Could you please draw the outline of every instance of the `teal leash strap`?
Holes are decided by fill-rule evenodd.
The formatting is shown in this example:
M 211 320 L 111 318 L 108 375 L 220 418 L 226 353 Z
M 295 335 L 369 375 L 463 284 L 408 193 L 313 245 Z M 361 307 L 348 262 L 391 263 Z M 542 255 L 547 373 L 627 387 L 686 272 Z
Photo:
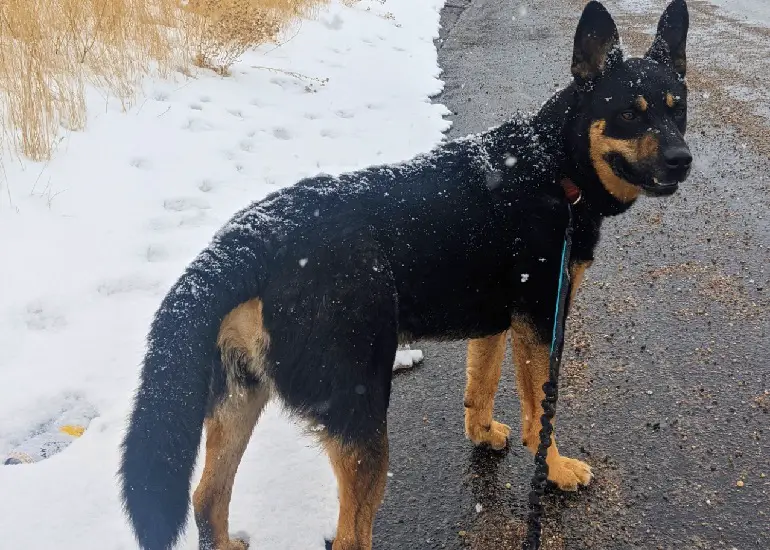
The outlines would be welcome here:
M 569 267 L 572 243 L 573 225 L 573 217 L 572 206 L 568 206 L 569 215 L 563 245 L 553 329 L 549 360 L 549 379 L 543 386 L 544 396 L 542 403 L 543 411 L 538 449 L 535 455 L 535 472 L 531 481 L 531 490 L 529 494 L 530 511 L 528 517 L 527 534 L 523 544 L 523 550 L 538 550 L 541 543 L 543 508 L 542 499 L 545 492 L 548 475 L 547 454 L 553 431 L 553 421 L 558 395 L 558 382 L 564 343 L 565 326 L 569 305 L 568 300 L 571 290 Z
M 559 281 L 557 293 L 557 302 L 555 311 L 551 345 L 549 359 L 553 356 L 557 346 L 558 333 L 560 321 L 562 321 L 562 325 L 564 320 L 560 319 L 561 313 L 564 309 L 564 300 L 562 300 L 563 291 L 565 279 L 567 279 L 569 285 L 569 275 L 568 266 L 565 265 L 566 261 L 568 245 L 568 240 L 571 240 L 570 236 L 565 235 L 565 239 L 563 245 L 561 260 Z M 570 212 L 571 215 L 571 207 Z

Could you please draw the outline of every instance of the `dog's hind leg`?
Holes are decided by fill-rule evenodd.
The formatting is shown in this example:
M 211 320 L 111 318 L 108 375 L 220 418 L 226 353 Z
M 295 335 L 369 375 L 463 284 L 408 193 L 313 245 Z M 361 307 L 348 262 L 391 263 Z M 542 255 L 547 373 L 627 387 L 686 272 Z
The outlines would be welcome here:
M 263 368 L 264 355 L 269 339 L 262 325 L 262 302 L 252 300 L 237 307 L 223 321 L 219 332 L 218 344 L 222 354 L 222 363 L 213 367 L 224 369 L 214 377 L 220 382 L 220 387 L 213 387 L 211 409 L 205 421 L 206 439 L 205 464 L 202 476 L 193 498 L 196 522 L 198 526 L 201 550 L 244 550 L 248 545 L 245 541 L 229 539 L 229 508 L 233 484 L 237 469 L 257 421 L 270 397 L 268 387 L 260 379 Z
M 375 515 L 383 498 L 387 479 L 388 449 L 387 435 L 383 428 L 383 433 L 365 442 L 346 444 L 332 438 L 327 439 L 324 443 L 337 479 L 339 496 L 339 516 L 336 536 L 332 546 L 332 550 L 372 550 L 372 531 Z
M 467 437 L 476 445 L 487 445 L 496 450 L 504 449 L 511 431 L 509 426 L 493 420 L 494 399 L 500 378 L 505 352 L 507 331 L 490 337 L 471 340 L 468 345 L 467 360 L 467 381 L 464 400 L 465 412 L 465 428 Z
M 201 550 L 241 550 L 247 548 L 247 542 L 229 539 L 229 508 L 233 484 L 237 469 L 256 423 L 268 399 L 268 392 L 263 387 L 240 390 L 240 395 L 230 395 L 214 410 L 212 415 L 205 421 L 206 437 L 206 454 L 204 471 L 193 498 L 196 522 L 198 526 L 200 546 Z
M 539 442 L 540 420 L 543 413 L 542 402 L 544 397 L 543 386 L 548 379 L 549 361 L 549 347 L 547 343 L 542 342 L 531 325 L 522 321 L 515 321 L 512 325 L 513 356 L 516 369 L 516 376 L 521 406 L 522 435 L 523 443 L 532 453 L 536 453 Z M 562 490 L 575 491 L 579 485 L 587 485 L 592 478 L 591 467 L 584 462 L 559 455 L 554 432 L 546 459 L 549 469 L 548 479 L 556 484 Z

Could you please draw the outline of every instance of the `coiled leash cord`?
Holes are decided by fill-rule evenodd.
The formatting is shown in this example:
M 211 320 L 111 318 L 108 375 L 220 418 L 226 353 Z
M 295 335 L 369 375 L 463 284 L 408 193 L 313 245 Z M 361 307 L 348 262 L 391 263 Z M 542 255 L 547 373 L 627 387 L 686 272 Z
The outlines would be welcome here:
M 531 481 L 531 490 L 529 494 L 530 511 L 528 515 L 527 533 L 522 550 L 539 550 L 541 542 L 543 507 L 542 501 L 548 477 L 547 453 L 550 446 L 553 429 L 552 421 L 555 415 L 555 409 L 558 397 L 558 382 L 564 342 L 564 331 L 568 308 L 567 300 L 571 289 L 569 266 L 572 242 L 573 224 L 572 206 L 580 200 L 579 197 L 568 206 L 569 217 L 564 239 L 562 254 L 552 339 L 549 357 L 549 380 L 543 385 L 544 397 L 542 403 L 543 413 L 541 420 L 540 440 L 535 457 L 535 472 Z

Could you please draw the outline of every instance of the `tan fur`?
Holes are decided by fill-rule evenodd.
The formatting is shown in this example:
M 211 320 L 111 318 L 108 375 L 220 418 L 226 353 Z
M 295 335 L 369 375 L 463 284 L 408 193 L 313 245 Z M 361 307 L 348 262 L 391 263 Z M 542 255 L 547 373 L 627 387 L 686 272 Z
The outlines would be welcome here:
M 615 174 L 610 165 L 605 159 L 606 155 L 610 153 L 617 153 L 621 155 L 631 164 L 650 159 L 656 155 L 658 150 L 658 140 L 653 134 L 647 134 L 640 139 L 632 140 L 624 140 L 607 137 L 604 133 L 606 126 L 606 121 L 600 119 L 592 124 L 589 131 L 590 147 L 590 154 L 593 166 L 602 183 L 609 193 L 618 200 L 626 203 L 634 200 L 642 193 L 640 188 L 622 179 Z
M 653 134 L 647 133 L 638 141 L 638 150 L 637 161 L 652 160 L 658 155 L 659 141 Z
M 223 362 L 227 368 L 235 368 L 246 367 L 252 375 L 259 376 L 263 373 L 264 366 L 264 357 L 269 346 L 270 338 L 263 325 L 262 302 L 257 299 L 252 299 L 236 307 L 225 317 L 221 324 L 217 342 L 222 354 Z M 236 379 L 236 377 L 228 375 L 228 381 Z
M 501 374 L 501 369 L 504 358 L 506 342 L 506 331 L 497 335 L 469 341 L 467 356 L 467 381 L 465 393 L 465 428 L 467 437 L 476 445 L 488 445 L 494 449 L 499 450 L 505 448 L 510 432 L 510 426 L 492 420 L 495 394 Z
M 638 108 L 641 112 L 646 112 L 648 109 L 649 105 L 645 97 L 640 95 L 637 99 L 636 104 Z
M 544 397 L 543 384 L 548 380 L 549 354 L 548 346 L 540 343 L 532 326 L 523 319 L 514 320 L 511 327 L 514 359 L 518 389 L 521 404 L 522 438 L 523 444 L 534 454 L 537 450 L 539 441 L 540 421 L 543 412 L 541 404 Z M 561 490 L 574 491 L 580 485 L 588 485 L 592 476 L 590 466 L 580 461 L 561 456 L 557 447 L 554 433 L 551 438 L 546 460 L 549 468 L 548 479 L 555 483 Z
M 383 435 L 380 443 L 382 451 L 374 454 L 368 449 L 344 445 L 333 439 L 324 440 L 324 444 L 337 480 L 340 505 L 337 530 L 332 550 L 372 550 L 372 530 L 375 515 L 383 499 L 387 478 L 388 455 L 387 450 L 387 436 Z
M 269 344 L 269 336 L 263 326 L 261 301 L 254 299 L 240 305 L 231 311 L 222 321 L 217 341 L 222 357 L 223 368 L 227 371 L 228 394 L 224 399 L 205 420 L 206 439 L 205 464 L 202 476 L 193 498 L 196 521 L 200 531 L 206 534 L 216 550 L 243 550 L 248 546 L 244 541 L 230 539 L 228 515 L 234 477 L 255 425 L 269 398 L 269 385 L 248 388 L 232 383 L 243 376 L 238 371 L 245 368 L 253 375 L 259 376 L 263 370 L 265 353 Z
M 207 533 L 216 550 L 244 550 L 248 545 L 242 541 L 229 538 L 229 508 L 232 492 L 232 488 L 237 469 L 255 425 L 269 398 L 267 389 L 247 390 L 240 388 L 226 398 L 205 421 L 206 437 L 205 464 L 202 476 L 193 498 L 196 522 L 200 531 Z
M 582 283 L 587 269 L 591 267 L 593 261 L 585 261 L 583 262 L 576 262 L 570 266 L 571 291 L 570 294 L 570 302 L 573 303 L 578 289 Z
M 675 104 L 675 100 L 674 96 L 670 93 L 666 93 L 665 100 L 666 98 L 666 104 L 669 108 L 673 108 Z
M 477 445 L 489 445 L 497 449 L 504 447 L 510 432 L 510 426 L 492 420 L 494 399 L 501 372 L 507 332 L 492 336 L 470 340 L 467 357 L 467 382 L 465 396 L 465 415 L 466 435 Z M 516 369 L 516 378 L 521 407 L 522 441 L 534 453 L 539 442 L 540 418 L 542 411 L 541 403 L 543 396 L 542 387 L 548 376 L 549 348 L 538 341 L 530 324 L 520 319 L 513 322 L 511 328 L 514 362 Z M 560 456 L 554 437 L 546 459 L 549 465 L 549 479 L 553 481 L 563 490 L 575 490 L 579 484 L 589 484 L 592 474 L 588 465 L 580 461 Z M 576 293 L 584 278 L 585 272 L 591 265 L 591 261 L 575 263 L 570 269 L 571 285 L 570 302 L 574 301 Z

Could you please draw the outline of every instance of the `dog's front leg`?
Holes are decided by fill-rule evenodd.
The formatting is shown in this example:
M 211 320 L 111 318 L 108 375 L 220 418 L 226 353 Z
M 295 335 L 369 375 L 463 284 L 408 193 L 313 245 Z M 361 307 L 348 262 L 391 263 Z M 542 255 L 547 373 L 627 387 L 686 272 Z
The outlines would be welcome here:
M 511 431 L 509 426 L 493 420 L 494 399 L 501 373 L 506 344 L 506 331 L 499 334 L 484 338 L 474 339 L 469 342 L 467 358 L 467 382 L 464 401 L 465 409 L 465 427 L 467 437 L 476 445 L 486 445 L 497 450 L 504 449 Z
M 517 321 L 512 324 L 512 336 L 514 363 L 516 368 L 516 376 L 521 406 L 522 438 L 523 443 L 533 454 L 537 451 L 541 426 L 540 419 L 543 413 L 542 402 L 544 397 L 543 386 L 548 379 L 549 355 L 549 344 L 540 341 L 533 327 L 526 322 Z M 556 484 L 561 490 L 574 491 L 580 485 L 587 485 L 592 478 L 591 467 L 584 462 L 559 455 L 554 432 L 546 459 L 549 467 L 548 479 Z
M 542 402 L 544 397 L 543 386 L 548 381 L 549 359 L 549 344 L 538 337 L 535 327 L 523 320 L 513 321 L 511 329 L 514 364 L 521 407 L 522 439 L 524 445 L 533 453 L 537 451 L 541 426 L 540 419 L 543 413 Z M 563 490 L 576 490 L 578 485 L 587 485 L 592 477 L 591 467 L 584 462 L 559 455 L 554 432 L 548 452 L 547 461 L 549 468 L 548 478 Z M 571 266 L 570 271 L 572 283 L 570 303 L 574 300 L 578 288 L 591 262 L 577 262 Z

